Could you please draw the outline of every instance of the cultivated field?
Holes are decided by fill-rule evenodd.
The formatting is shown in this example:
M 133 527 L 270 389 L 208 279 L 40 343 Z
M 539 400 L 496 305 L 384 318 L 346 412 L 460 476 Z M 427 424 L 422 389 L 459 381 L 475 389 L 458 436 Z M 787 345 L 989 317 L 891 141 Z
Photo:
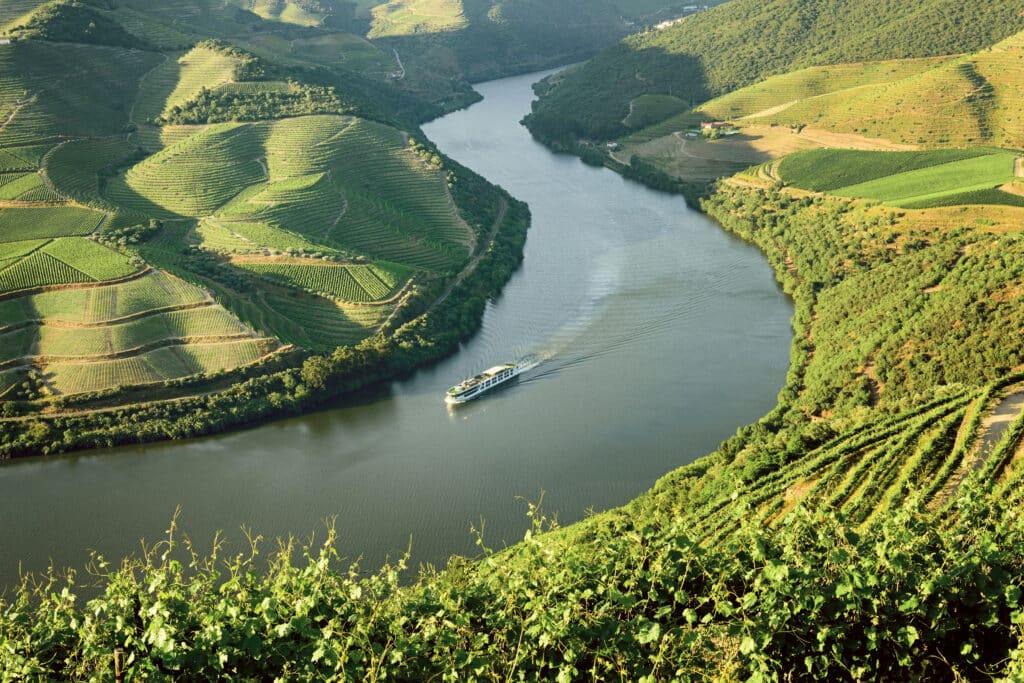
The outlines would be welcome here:
M 881 153 L 844 150 L 820 150 L 794 155 L 783 160 L 777 169 L 783 180 L 798 187 L 849 197 L 876 199 L 891 205 L 909 208 L 922 208 L 963 204 L 1000 204 L 1023 205 L 1022 198 L 996 189 L 1013 179 L 1015 153 L 984 148 L 914 152 Z
M 388 297 L 399 280 L 391 273 L 391 285 L 384 281 L 377 274 L 380 270 L 360 265 L 339 265 L 301 264 L 294 261 L 287 263 L 261 262 L 238 262 L 239 267 L 311 292 L 325 294 L 343 301 L 354 302 L 366 302 L 380 300 Z
M 0 147 L 22 146 L 53 140 L 60 136 L 101 136 L 121 133 L 126 125 L 136 85 L 144 73 L 160 62 L 161 56 L 150 52 L 100 46 L 26 41 L 0 49 L 0 124 Z

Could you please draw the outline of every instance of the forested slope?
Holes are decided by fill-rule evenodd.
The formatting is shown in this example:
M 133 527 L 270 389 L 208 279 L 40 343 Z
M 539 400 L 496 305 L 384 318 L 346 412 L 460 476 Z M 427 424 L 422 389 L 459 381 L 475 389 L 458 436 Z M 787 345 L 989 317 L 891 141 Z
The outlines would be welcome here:
M 607 139 L 623 134 L 631 100 L 643 94 L 671 94 L 693 105 L 774 75 L 814 65 L 885 59 L 934 56 L 977 51 L 1024 29 L 1024 0 L 998 0 L 978 4 L 963 0 L 928 0 L 909 4 L 892 0 L 868 3 L 851 0 L 733 0 L 662 30 L 647 31 L 633 36 L 606 50 L 581 67 L 551 81 L 527 121 L 532 131 L 543 139 L 554 140 L 584 137 Z

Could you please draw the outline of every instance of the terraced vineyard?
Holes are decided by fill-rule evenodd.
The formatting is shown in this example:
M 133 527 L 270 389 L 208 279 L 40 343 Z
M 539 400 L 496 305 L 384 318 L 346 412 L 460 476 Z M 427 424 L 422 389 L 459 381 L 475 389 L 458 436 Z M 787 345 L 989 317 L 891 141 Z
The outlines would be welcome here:
M 176 106 L 180 106 L 197 95 L 202 88 L 214 89 L 233 80 L 234 70 L 238 60 L 226 55 L 220 51 L 203 47 L 198 47 L 178 58 L 169 58 L 147 74 L 138 92 L 133 111 L 133 119 L 139 123 L 150 123 Z
M 245 188 L 262 180 L 265 176 L 257 160 L 262 154 L 259 136 L 253 126 L 242 124 L 222 124 L 208 129 L 170 146 L 135 166 L 124 176 L 111 180 L 106 195 L 110 201 L 135 212 L 167 218 L 209 215 Z
M 467 27 L 467 21 L 464 11 L 462 0 L 391 0 L 372 8 L 373 24 L 368 37 L 375 38 L 406 35 L 416 33 L 431 33 L 455 31 Z
M 340 254 L 336 250 L 311 242 L 296 234 L 261 223 L 257 223 L 216 219 L 203 221 L 196 230 L 203 248 L 215 251 L 234 253 L 273 252 L 289 252 L 294 251 L 307 253 Z M 227 215 L 222 212 L 221 217 Z
M 373 336 L 411 296 L 395 296 L 415 277 L 432 281 L 451 276 L 468 261 L 477 239 L 456 208 L 442 162 L 427 147 L 410 145 L 406 134 L 390 126 L 350 116 L 293 116 L 308 108 L 281 109 L 282 95 L 335 93 L 346 111 L 364 111 L 380 120 L 416 121 L 439 106 L 426 93 L 437 84 L 454 94 L 463 87 L 420 66 L 400 67 L 393 51 L 321 23 L 333 11 L 346 21 L 344 6 L 318 10 L 308 3 L 193 0 L 133 0 L 114 5 L 69 5 L 46 15 L 31 39 L 0 47 L 0 278 L 1 392 L 14 401 L 46 401 L 47 397 L 158 382 L 247 365 L 287 342 L 323 352 Z M 196 125 L 168 125 L 184 106 L 217 108 L 211 118 L 238 122 Z M 22 14 L 39 3 L 13 0 L 0 9 L 0 22 Z M 438 9 L 430 5 L 386 10 L 403 22 L 404 13 Z M 154 389 L 160 395 L 189 391 L 178 384 Z M 222 115 L 223 108 L 244 108 L 247 115 Z M 96 21 L 78 26 L 81 15 Z M 107 399 L 84 397 L 84 404 Z
M 45 171 L 47 176 L 59 193 L 82 203 L 102 203 L 99 190 L 99 172 L 113 165 L 131 153 L 131 146 L 122 138 L 103 138 L 67 142 L 56 148 L 46 159 Z
M 0 355 L 0 369 L 33 365 L 39 370 L 50 393 L 73 394 L 136 384 L 144 384 L 239 367 L 254 362 L 276 348 L 277 342 L 259 336 L 221 306 L 215 304 L 205 292 L 178 279 L 159 272 L 152 273 L 118 284 L 48 292 L 5 300 L 0 307 L 0 338 L 4 341 Z
M 45 286 L 120 279 L 137 272 L 139 268 L 122 255 L 85 238 L 61 238 L 54 240 L 37 240 L 0 244 L 0 253 L 5 257 L 0 260 L 0 293 Z
M 0 31 L 9 26 L 19 24 L 24 17 L 46 2 L 46 0 L 6 0 L 0 7 Z
M 292 263 L 281 264 L 269 262 L 249 263 L 239 263 L 241 268 L 282 281 L 294 286 L 316 293 L 323 293 L 347 302 L 365 302 L 383 299 L 391 294 L 393 287 L 388 285 L 379 278 L 374 270 L 366 266 L 326 265 L 307 265 Z
M 144 74 L 161 60 L 160 56 L 150 52 L 100 46 L 25 41 L 0 49 L 0 121 L 7 121 L 0 129 L 0 147 L 24 146 L 52 140 L 62 136 L 94 136 L 119 134 L 124 130 L 135 86 Z
M 833 93 L 871 86 L 893 83 L 922 74 L 951 61 L 950 57 L 928 58 L 859 63 L 812 67 L 769 78 L 763 81 L 712 100 L 698 107 L 696 111 L 715 119 L 732 120 L 748 117 L 771 116 L 768 112 L 776 109 L 780 112 L 805 100 Z
M 22 202 L 45 201 L 54 202 L 59 201 L 61 197 L 44 185 L 42 178 L 39 173 L 30 172 L 19 174 L 6 174 L 6 177 L 0 177 L 0 200 L 12 200 Z
M 32 208 L 0 209 L 0 242 L 9 242 L 45 238 L 89 235 L 99 226 L 104 217 L 103 213 L 88 209 L 73 207 L 55 207 L 51 208 Z
M 8 292 L 45 286 L 89 282 L 94 280 L 90 276 L 54 257 L 41 251 L 35 252 L 0 271 L 0 292 Z

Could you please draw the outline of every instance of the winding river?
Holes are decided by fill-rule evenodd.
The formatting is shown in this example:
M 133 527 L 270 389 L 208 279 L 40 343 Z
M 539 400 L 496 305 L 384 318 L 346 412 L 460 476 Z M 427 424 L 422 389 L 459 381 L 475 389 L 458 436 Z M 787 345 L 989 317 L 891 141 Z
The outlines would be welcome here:
M 8 463 L 0 467 L 0 585 L 13 583 L 20 568 L 39 571 L 49 563 L 81 567 L 91 548 L 112 557 L 139 549 L 139 539 L 158 540 L 179 505 L 181 527 L 203 548 L 222 529 L 239 551 L 242 525 L 266 537 L 306 536 L 334 516 L 342 554 L 372 567 L 412 546 L 413 562 L 442 563 L 450 553 L 475 553 L 470 527 L 485 522 L 485 541 L 493 548 L 519 539 L 527 525 L 525 500 L 539 499 L 565 523 L 626 502 L 651 486 L 658 477 L 713 450 L 720 441 L 770 410 L 786 375 L 792 309 L 758 250 L 733 238 L 705 216 L 688 209 L 681 198 L 650 191 L 607 170 L 587 167 L 574 157 L 555 155 L 533 141 L 518 121 L 529 109 L 536 74 L 480 84 L 483 102 L 424 126 L 426 134 L 445 152 L 530 204 L 533 216 L 524 263 L 498 300 L 488 306 L 483 327 L 454 357 L 405 381 L 362 393 L 328 410 L 218 437 Z M 514 384 L 454 411 L 441 400 L 446 387 L 493 364 L 534 353 L 545 360 Z

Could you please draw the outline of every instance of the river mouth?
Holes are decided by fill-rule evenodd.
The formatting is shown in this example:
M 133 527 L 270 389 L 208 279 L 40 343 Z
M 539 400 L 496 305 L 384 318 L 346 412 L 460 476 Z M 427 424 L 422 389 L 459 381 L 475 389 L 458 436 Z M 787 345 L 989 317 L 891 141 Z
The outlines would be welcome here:
M 158 540 L 179 506 L 181 526 L 203 549 L 221 529 L 240 552 L 246 547 L 238 530 L 242 525 L 265 537 L 306 536 L 334 517 L 342 555 L 373 566 L 412 547 L 412 561 L 442 564 L 449 555 L 476 553 L 471 527 L 484 524 L 485 543 L 494 549 L 519 540 L 528 525 L 524 500 L 544 499 L 545 508 L 564 523 L 630 501 L 663 475 L 713 450 L 721 441 L 772 409 L 787 372 L 792 310 L 763 256 L 675 197 L 652 191 L 607 170 L 585 166 L 576 157 L 555 154 L 533 141 L 519 122 L 533 99 L 531 85 L 546 74 L 531 74 L 477 85 L 485 100 L 424 126 L 424 132 L 445 153 L 530 204 L 533 218 L 523 264 L 497 299 L 488 305 L 482 328 L 454 356 L 407 379 L 361 393 L 328 410 L 216 437 L 23 461 L 0 466 L 0 548 L 0 585 L 15 583 L 19 569 L 43 570 L 51 559 L 59 566 L 83 566 L 89 547 L 114 558 L 139 549 L 139 539 Z M 543 361 L 515 382 L 451 410 L 443 401 L 446 388 L 487 368 L 528 355 Z

